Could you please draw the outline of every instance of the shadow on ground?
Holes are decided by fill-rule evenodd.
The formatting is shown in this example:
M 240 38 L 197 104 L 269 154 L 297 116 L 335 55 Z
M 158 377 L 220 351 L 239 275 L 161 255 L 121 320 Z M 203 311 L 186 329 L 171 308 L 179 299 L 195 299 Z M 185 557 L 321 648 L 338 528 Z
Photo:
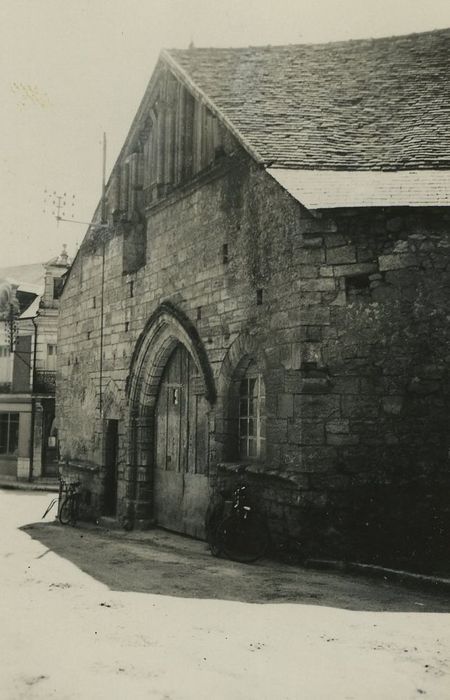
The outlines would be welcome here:
M 74 528 L 61 526 L 55 522 L 25 525 L 21 530 L 56 554 L 69 560 L 83 571 L 114 590 L 147 593 L 178 597 L 231 600 L 249 603 L 291 603 L 319 605 L 354 610 L 401 612 L 450 612 L 450 601 L 382 581 L 354 577 L 345 574 L 313 571 L 272 561 L 265 560 L 252 564 L 240 564 L 212 557 L 205 543 L 157 529 L 145 532 L 124 533 L 120 531 L 110 531 L 89 525 Z

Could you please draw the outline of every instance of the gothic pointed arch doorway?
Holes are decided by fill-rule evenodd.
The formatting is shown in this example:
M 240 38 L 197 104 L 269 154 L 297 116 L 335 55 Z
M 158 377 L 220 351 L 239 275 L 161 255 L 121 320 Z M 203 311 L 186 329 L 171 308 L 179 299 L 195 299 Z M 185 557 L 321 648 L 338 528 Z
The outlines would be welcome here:
M 144 524 L 151 521 L 162 527 L 200 538 L 204 537 L 205 516 L 209 501 L 209 414 L 215 399 L 215 385 L 206 352 L 195 329 L 185 315 L 170 304 L 164 303 L 149 320 L 138 341 L 132 361 L 128 390 L 130 403 L 130 482 L 127 489 L 135 515 L 135 520 Z
M 168 529 L 203 538 L 205 515 L 209 497 L 208 474 L 208 407 L 199 379 L 199 370 L 192 357 L 183 344 L 178 343 L 169 357 L 162 376 L 155 408 L 155 455 L 153 480 L 154 488 L 154 518 L 159 525 Z

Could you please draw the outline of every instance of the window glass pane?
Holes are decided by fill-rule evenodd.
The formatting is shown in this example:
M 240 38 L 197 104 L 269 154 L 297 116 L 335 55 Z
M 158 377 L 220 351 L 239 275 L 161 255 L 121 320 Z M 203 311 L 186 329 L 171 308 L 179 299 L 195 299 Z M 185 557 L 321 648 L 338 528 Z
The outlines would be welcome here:
M 243 458 L 247 457 L 248 456 L 247 449 L 247 439 L 245 438 L 241 438 L 240 443 L 240 457 Z
M 249 416 L 253 416 L 256 414 L 257 404 L 256 406 L 256 401 L 252 399 L 251 398 L 248 402 L 248 414 Z
M 16 454 L 18 447 L 19 423 L 19 418 L 18 414 L 11 414 L 11 417 L 9 429 L 9 445 L 8 450 L 9 454 Z
M 239 415 L 240 417 L 244 417 L 247 416 L 247 400 L 241 400 L 240 403 L 239 411 Z
M 240 383 L 240 396 L 243 397 L 248 395 L 248 384 L 247 379 L 244 378 Z
M 249 419 L 248 424 L 248 435 L 251 436 L 255 436 L 256 434 L 256 421 L 252 420 L 254 419 Z
M 248 380 L 249 384 L 249 390 L 248 392 L 250 396 L 257 397 L 258 391 L 258 385 L 257 378 L 251 378 Z
M 256 440 L 253 439 L 249 439 L 248 444 L 248 456 L 251 457 L 257 457 Z
M 248 424 L 247 420 L 244 419 L 243 421 L 241 418 L 239 428 L 239 433 L 240 437 L 246 437 L 248 433 L 247 434 L 248 428 Z
M 8 414 L 0 414 L 0 454 L 4 454 L 7 452 L 8 436 Z

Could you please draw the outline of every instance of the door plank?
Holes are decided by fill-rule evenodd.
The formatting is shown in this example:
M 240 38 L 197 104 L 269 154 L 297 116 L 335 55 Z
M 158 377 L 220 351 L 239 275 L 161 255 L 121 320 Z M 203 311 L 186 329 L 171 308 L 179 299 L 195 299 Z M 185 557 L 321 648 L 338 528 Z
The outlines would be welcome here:
M 209 500 L 208 463 L 208 407 L 205 397 L 199 393 L 199 371 L 193 359 L 185 348 L 180 343 L 169 358 L 161 380 L 161 386 L 155 409 L 156 446 L 154 476 L 154 512 L 157 523 L 163 527 L 204 539 L 204 519 Z

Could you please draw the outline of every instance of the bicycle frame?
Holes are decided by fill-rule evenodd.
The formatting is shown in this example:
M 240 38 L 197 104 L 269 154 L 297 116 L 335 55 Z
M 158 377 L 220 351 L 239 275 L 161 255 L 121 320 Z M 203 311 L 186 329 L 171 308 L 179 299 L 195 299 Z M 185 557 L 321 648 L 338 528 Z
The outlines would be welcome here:
M 60 522 L 65 525 L 68 524 L 75 525 L 78 518 L 78 505 L 79 493 L 78 489 L 81 483 L 80 481 L 66 483 L 65 491 L 66 495 L 64 500 L 60 505 L 58 514 Z
M 61 478 L 60 479 L 59 492 L 57 497 L 53 498 L 42 517 L 43 520 L 55 505 L 57 502 L 57 518 L 64 524 L 61 516 L 61 512 L 64 506 L 70 508 L 70 516 L 67 522 L 75 522 L 77 518 L 77 510 L 79 493 L 78 489 L 81 484 L 81 481 L 69 482 Z
M 247 496 L 247 487 L 244 483 L 235 488 L 232 495 L 232 500 L 226 500 L 221 509 L 216 510 L 216 515 L 212 514 L 211 521 L 211 528 L 208 539 L 211 552 L 215 557 L 224 554 L 235 561 L 248 562 L 254 561 L 264 555 L 269 541 L 269 535 L 264 518 L 260 512 L 249 503 Z

